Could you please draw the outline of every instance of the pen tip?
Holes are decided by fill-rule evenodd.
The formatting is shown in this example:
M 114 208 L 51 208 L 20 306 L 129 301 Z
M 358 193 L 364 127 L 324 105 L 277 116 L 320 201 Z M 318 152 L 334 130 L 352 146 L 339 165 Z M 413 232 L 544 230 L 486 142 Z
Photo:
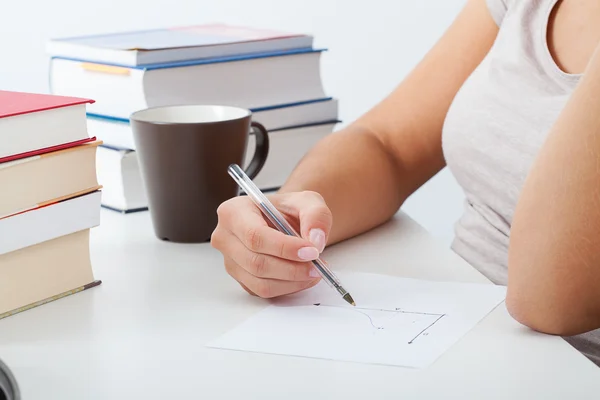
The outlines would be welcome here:
M 356 305 L 352 297 L 349 293 L 346 293 L 343 297 L 343 299 L 353 306 L 357 306 Z

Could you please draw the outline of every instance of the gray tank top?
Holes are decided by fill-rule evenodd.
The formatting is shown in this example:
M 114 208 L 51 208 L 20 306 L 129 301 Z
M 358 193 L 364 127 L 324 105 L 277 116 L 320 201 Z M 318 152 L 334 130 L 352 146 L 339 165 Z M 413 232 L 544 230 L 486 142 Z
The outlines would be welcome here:
M 465 83 L 454 99 L 445 121 L 442 144 L 447 164 L 466 195 L 464 212 L 455 227 L 455 238 L 452 244 L 452 249 L 496 284 L 506 285 L 509 237 L 514 211 L 527 174 L 548 133 L 574 90 L 581 76 L 563 72 L 554 61 L 547 45 L 546 34 L 550 14 L 558 0 L 519 1 L 515 0 L 487 0 L 488 7 L 500 29 L 494 45 L 487 56 Z M 586 334 L 564 338 L 600 366 L 600 329 Z

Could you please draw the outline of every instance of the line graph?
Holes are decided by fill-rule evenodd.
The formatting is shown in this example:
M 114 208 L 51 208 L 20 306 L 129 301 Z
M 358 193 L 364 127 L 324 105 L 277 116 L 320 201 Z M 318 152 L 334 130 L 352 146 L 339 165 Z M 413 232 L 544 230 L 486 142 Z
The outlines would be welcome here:
M 420 337 L 428 335 L 428 330 L 444 318 L 446 314 L 433 313 L 405 310 L 401 308 L 388 309 L 380 308 L 350 307 L 332 305 L 328 305 L 320 303 L 313 303 L 314 306 L 340 309 L 359 314 L 366 317 L 372 329 L 379 331 L 398 331 L 402 330 L 402 333 L 407 333 L 408 329 L 416 334 L 409 337 L 408 344 L 412 344 Z
M 210 347 L 258 353 L 310 358 L 421 369 L 429 366 L 454 345 L 500 304 L 506 299 L 506 287 L 494 285 L 445 282 L 396 277 L 388 275 L 340 271 L 345 286 L 352 288 L 353 297 L 358 300 L 357 305 L 353 307 L 342 301 L 326 282 L 322 282 L 309 290 L 273 299 L 268 306 L 241 321 L 239 325 L 212 342 Z

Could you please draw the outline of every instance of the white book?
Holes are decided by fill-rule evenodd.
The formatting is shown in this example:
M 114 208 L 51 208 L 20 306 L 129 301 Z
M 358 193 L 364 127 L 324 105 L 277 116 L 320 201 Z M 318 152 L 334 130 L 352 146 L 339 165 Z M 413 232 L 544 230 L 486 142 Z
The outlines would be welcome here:
M 252 120 L 261 123 L 268 131 L 272 131 L 312 124 L 331 123 L 338 121 L 338 99 L 323 99 L 287 106 L 275 106 L 257 110 L 252 112 Z M 88 115 L 88 131 L 99 140 L 103 140 L 104 145 L 132 150 L 136 149 L 131 128 L 128 121 L 100 116 Z
M 0 163 L 46 153 L 63 148 L 71 147 L 79 143 L 90 141 L 86 126 L 86 104 L 93 101 L 87 99 L 34 93 L 6 91 L 0 90 Z
M 138 163 L 137 156 L 133 150 L 110 148 L 99 146 L 96 160 L 97 164 L 98 178 L 103 184 L 103 189 L 102 206 L 125 213 L 130 212 L 139 211 L 147 209 L 148 204 Z
M 275 56 L 251 56 L 226 59 L 216 59 L 139 67 L 123 67 L 91 63 L 84 61 L 59 58 L 52 58 L 50 72 L 51 93 L 73 96 L 86 96 L 96 101 L 87 108 L 90 113 L 128 119 L 133 112 L 151 107 L 171 105 L 217 104 L 253 109 L 279 104 L 292 104 L 326 97 L 321 77 L 320 65 L 321 51 L 313 50 L 291 51 Z
M 14 251 L 97 226 L 100 224 L 101 191 L 96 191 L 89 194 L 63 201 L 54 204 L 11 216 L 0 220 L 0 255 Z

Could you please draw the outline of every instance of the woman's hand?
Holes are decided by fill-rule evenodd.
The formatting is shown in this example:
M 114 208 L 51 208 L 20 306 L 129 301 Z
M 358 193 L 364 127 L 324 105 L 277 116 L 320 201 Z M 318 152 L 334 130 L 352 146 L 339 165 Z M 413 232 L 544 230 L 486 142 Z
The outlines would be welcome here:
M 218 224 L 212 235 L 211 245 L 222 253 L 226 270 L 248 293 L 264 298 L 272 298 L 304 290 L 317 284 L 321 277 L 310 261 L 318 258 L 325 246 L 332 223 L 331 212 L 320 195 L 314 192 L 297 192 L 269 196 L 270 201 L 288 220 L 293 227 L 301 234 L 302 238 L 285 235 L 269 225 L 262 213 L 248 196 L 240 196 L 224 202 L 218 209 Z

